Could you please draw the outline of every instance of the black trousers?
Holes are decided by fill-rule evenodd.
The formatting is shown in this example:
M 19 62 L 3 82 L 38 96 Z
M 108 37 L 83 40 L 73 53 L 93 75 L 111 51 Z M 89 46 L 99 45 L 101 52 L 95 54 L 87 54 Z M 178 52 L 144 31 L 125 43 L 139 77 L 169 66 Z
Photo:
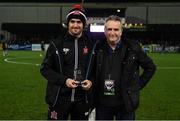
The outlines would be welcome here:
M 73 102 L 67 101 L 62 101 L 57 104 L 57 105 L 53 107 L 49 107 L 48 116 L 48 120 L 68 120 L 70 118 L 72 120 L 88 120 L 89 110 L 89 106 L 90 108 L 89 104 L 84 101 L 77 101 Z

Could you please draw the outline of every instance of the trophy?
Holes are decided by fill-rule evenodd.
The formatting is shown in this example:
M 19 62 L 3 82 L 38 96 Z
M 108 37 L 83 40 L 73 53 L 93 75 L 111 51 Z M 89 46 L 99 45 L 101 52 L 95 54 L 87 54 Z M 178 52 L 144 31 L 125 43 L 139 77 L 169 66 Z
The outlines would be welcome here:
M 76 69 L 75 72 L 74 77 L 75 75 L 75 80 L 79 83 L 75 83 L 78 85 L 76 86 L 82 86 L 82 83 L 80 83 L 84 80 L 83 79 L 82 73 L 80 69 Z

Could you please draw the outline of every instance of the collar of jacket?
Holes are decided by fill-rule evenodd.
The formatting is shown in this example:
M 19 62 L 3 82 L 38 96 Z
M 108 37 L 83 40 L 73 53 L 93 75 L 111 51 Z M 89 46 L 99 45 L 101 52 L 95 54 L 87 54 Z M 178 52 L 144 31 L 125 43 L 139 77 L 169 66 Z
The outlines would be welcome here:
M 114 51 L 118 50 L 119 49 L 120 49 L 122 44 L 120 43 L 122 43 L 121 40 L 117 43 L 115 50 L 112 49 L 109 45 L 108 43 L 108 52 L 111 53 Z
M 112 53 L 113 50 L 112 49 L 109 45 L 106 39 L 103 39 L 102 41 L 102 45 L 105 45 L 102 47 L 106 50 L 107 50 L 108 53 Z M 115 50 L 119 50 L 121 48 L 122 42 L 122 38 L 121 41 L 118 42 Z

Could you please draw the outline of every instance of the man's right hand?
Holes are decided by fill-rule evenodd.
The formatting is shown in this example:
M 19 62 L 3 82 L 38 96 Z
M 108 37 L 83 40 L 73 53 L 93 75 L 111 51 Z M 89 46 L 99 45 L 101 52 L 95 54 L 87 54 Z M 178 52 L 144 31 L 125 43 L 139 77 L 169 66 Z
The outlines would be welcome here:
M 79 85 L 77 85 L 78 82 L 73 79 L 68 78 L 66 81 L 66 86 L 70 88 L 75 88 Z

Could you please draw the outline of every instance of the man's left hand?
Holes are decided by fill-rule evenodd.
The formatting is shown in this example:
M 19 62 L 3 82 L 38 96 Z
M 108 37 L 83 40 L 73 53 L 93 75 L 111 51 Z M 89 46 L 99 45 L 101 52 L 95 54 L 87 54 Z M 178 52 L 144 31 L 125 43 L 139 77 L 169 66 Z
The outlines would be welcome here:
M 91 88 L 92 84 L 93 83 L 89 80 L 85 80 L 81 82 L 83 90 L 84 89 L 85 90 L 89 90 Z

